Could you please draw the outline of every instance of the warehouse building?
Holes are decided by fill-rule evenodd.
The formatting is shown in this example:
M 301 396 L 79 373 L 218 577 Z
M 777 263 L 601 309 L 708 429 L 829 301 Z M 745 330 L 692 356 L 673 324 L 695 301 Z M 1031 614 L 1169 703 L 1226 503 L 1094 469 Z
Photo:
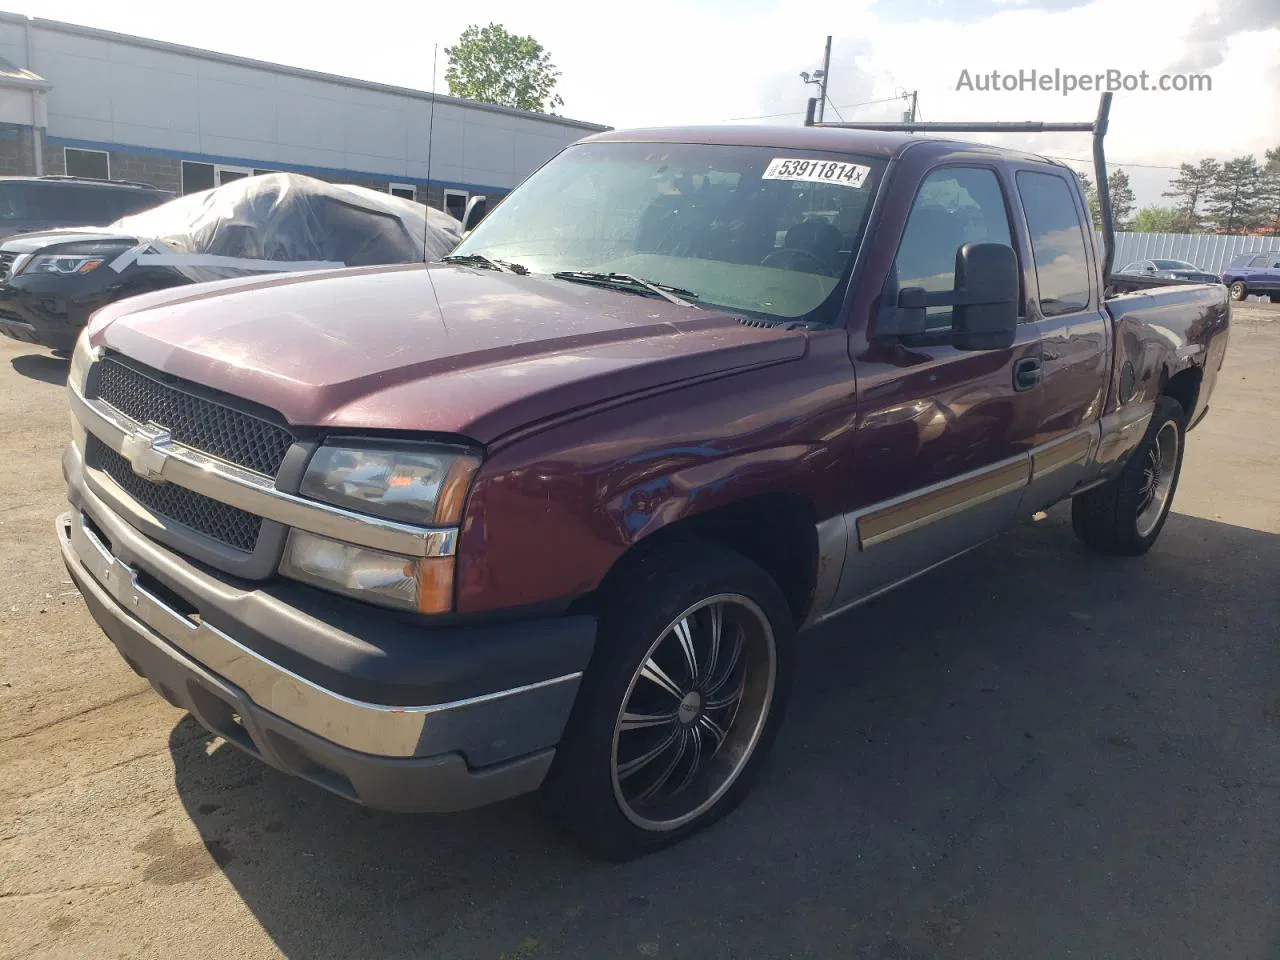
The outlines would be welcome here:
M 283 66 L 59 22 L 0 12 L 0 175 L 55 174 L 142 181 L 176 193 L 191 193 L 258 172 L 291 171 L 337 182 L 355 183 L 425 202 L 459 216 L 473 193 L 499 198 L 562 147 L 604 126 L 438 95 L 428 93 Z

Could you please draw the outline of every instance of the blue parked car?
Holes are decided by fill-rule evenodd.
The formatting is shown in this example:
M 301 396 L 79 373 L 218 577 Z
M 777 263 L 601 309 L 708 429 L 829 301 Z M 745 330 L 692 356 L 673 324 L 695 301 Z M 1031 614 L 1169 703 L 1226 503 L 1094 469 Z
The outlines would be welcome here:
M 1280 249 L 1267 252 L 1256 252 L 1239 255 L 1228 264 L 1221 276 L 1221 281 L 1228 286 L 1232 300 L 1242 301 L 1252 294 L 1267 296 L 1272 303 L 1280 303 Z

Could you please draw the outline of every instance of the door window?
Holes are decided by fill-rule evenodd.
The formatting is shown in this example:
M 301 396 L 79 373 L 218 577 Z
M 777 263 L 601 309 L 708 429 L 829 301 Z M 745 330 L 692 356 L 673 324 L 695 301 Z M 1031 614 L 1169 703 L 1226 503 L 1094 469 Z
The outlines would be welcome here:
M 1081 311 L 1088 307 L 1090 299 L 1089 265 L 1080 214 L 1073 194 L 1064 178 L 1050 174 L 1022 171 L 1017 174 L 1018 190 L 1027 219 L 1039 286 L 1041 311 L 1046 317 Z
M 6 181 L 0 180 L 0 220 L 23 220 L 28 218 L 28 199 L 29 181 Z
M 953 291 L 955 286 L 955 264 L 958 249 L 966 243 L 989 242 L 1012 246 L 1007 210 L 1002 187 L 994 172 L 985 168 L 954 167 L 940 169 L 930 173 L 919 189 L 911 210 L 895 262 L 898 290 L 908 287 L 921 287 L 930 292 Z M 926 310 L 926 326 L 929 331 L 947 330 L 951 324 L 952 306 L 933 306 Z
M 1266 256 L 1257 256 L 1248 265 L 1251 267 L 1267 267 L 1269 264 L 1269 258 Z

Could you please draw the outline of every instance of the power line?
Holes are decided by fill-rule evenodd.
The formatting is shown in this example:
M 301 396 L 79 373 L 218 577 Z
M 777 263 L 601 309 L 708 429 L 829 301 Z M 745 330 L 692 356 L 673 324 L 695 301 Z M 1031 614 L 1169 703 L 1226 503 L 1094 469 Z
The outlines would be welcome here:
M 1176 171 L 1180 171 L 1180 166 L 1173 166 L 1123 161 L 1108 157 L 1108 164 L 1115 166 L 1121 166 Z M 1076 158 L 1049 155 L 1045 154 L 1047 158 L 1093 166 L 1093 161 Z
M 902 95 L 837 106 L 828 97 L 828 101 L 834 110 L 853 109 L 858 107 L 902 100 Z M 805 115 L 805 110 L 765 115 L 747 116 L 729 118 L 719 122 L 730 122 L 746 120 L 767 119 Z
M 834 103 L 833 104 L 828 96 L 825 101 L 830 105 L 832 109 L 836 114 L 838 118 L 841 122 L 844 122 L 844 119 L 838 107 Z

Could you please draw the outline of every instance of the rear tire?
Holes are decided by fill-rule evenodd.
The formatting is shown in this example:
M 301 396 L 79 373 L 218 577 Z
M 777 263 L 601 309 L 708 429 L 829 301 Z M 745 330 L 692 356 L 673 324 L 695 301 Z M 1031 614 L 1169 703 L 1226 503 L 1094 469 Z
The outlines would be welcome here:
M 1280 304 L 1280 293 L 1270 293 L 1268 298 L 1272 304 Z
M 737 553 L 711 543 L 687 541 L 649 548 L 614 574 L 602 592 L 596 648 L 542 794 L 557 825 L 590 853 L 611 860 L 627 860 L 671 845 L 721 819 L 742 801 L 757 777 L 783 717 L 791 679 L 793 616 L 778 586 L 760 567 Z
M 1096 552 L 1109 555 L 1138 556 L 1148 551 L 1158 538 L 1170 511 L 1180 473 L 1185 443 L 1185 414 L 1179 402 L 1163 395 L 1158 400 L 1146 434 L 1118 476 L 1106 484 L 1079 495 L 1072 500 L 1072 528 L 1079 539 Z
M 1237 280 L 1230 284 L 1229 289 L 1230 298 L 1237 302 L 1246 300 L 1248 295 L 1248 291 L 1243 281 Z

